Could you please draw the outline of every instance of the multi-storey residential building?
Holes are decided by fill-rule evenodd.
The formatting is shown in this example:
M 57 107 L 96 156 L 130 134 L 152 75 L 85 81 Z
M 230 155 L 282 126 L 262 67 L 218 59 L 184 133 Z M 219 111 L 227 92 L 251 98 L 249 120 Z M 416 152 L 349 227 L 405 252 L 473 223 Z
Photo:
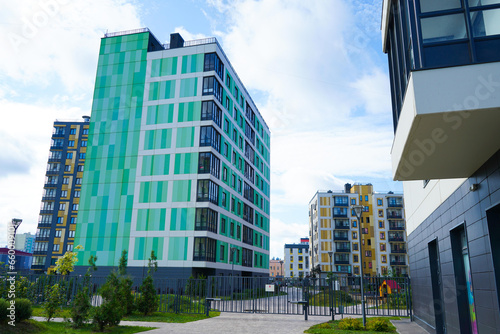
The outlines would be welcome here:
M 285 277 L 293 278 L 295 277 L 302 278 L 308 276 L 310 273 L 310 261 L 309 242 L 309 238 L 301 238 L 299 244 L 285 244 L 284 249 L 284 273 Z
M 35 240 L 35 236 L 28 232 L 29 233 L 16 234 L 15 239 L 15 248 L 16 250 L 20 250 L 27 253 L 33 253 L 33 251 Z
M 83 171 L 87 147 L 87 141 L 89 129 L 89 116 L 84 116 L 82 121 L 55 121 L 46 173 L 44 188 L 36 237 L 33 252 L 32 270 L 38 273 L 50 272 L 54 268 L 56 260 L 67 251 L 72 251 L 80 197 Z
M 384 193 L 374 193 L 372 185 L 354 185 L 346 184 L 344 191 L 335 192 L 331 191 L 318 191 L 309 203 L 311 260 L 313 268 L 320 268 L 323 277 L 329 272 L 359 275 L 362 264 L 364 275 L 370 276 L 394 274 L 399 275 L 407 275 L 406 232 L 403 204 L 403 196 L 392 192 Z M 359 236 L 357 217 L 351 208 L 352 204 L 364 206 L 361 218 L 361 236 Z
M 395 134 L 392 153 L 394 179 L 403 181 L 408 230 L 409 260 L 412 277 L 413 306 L 415 319 L 431 333 L 498 333 L 500 326 L 500 160 L 498 126 L 500 122 L 500 0 L 472 0 L 456 1 L 434 0 L 384 0 L 382 22 L 383 51 L 388 53 Z
M 273 278 L 280 278 L 284 277 L 284 260 L 278 259 L 280 258 L 274 259 L 274 258 L 270 260 L 269 269 L 269 276 Z
M 79 252 L 78 271 L 83 270 L 92 254 L 98 256 L 97 264 L 103 273 L 117 265 L 123 249 L 128 250 L 129 273 L 141 276 L 153 250 L 158 260 L 158 274 L 173 278 L 203 275 L 227 275 L 233 273 L 244 276 L 269 276 L 270 134 L 269 129 L 216 39 L 212 38 L 185 42 L 179 34 L 171 34 L 170 44 L 162 45 L 147 28 L 133 31 L 108 34 L 102 38 L 90 125 L 89 142 L 75 242 L 85 248 Z

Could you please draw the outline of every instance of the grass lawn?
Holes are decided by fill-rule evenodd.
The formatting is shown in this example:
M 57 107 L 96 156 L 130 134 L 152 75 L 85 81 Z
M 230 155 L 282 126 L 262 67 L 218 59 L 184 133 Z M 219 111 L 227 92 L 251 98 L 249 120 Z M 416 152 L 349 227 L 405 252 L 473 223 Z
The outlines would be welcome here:
M 333 298 L 334 298 L 334 302 L 337 307 L 342 304 L 344 306 L 349 306 L 356 305 L 362 303 L 359 301 L 353 300 L 353 298 L 347 293 L 343 291 L 334 291 Z M 310 297 L 309 302 L 311 306 L 317 306 L 330 307 L 330 296 L 328 290 L 326 291 L 315 294 L 311 294 Z
M 127 321 L 135 321 L 156 322 L 179 323 L 183 323 L 201 320 L 208 318 L 204 314 L 194 314 L 178 313 L 180 314 L 173 313 L 155 312 L 150 315 L 146 316 L 136 312 L 131 315 L 123 318 L 122 320 Z M 56 317 L 65 318 L 63 317 L 70 318 L 70 312 L 69 308 L 63 308 Z M 43 308 L 38 306 L 33 308 L 33 316 L 44 317 Z M 220 312 L 210 311 L 209 317 L 215 317 L 220 315 Z
M 5 334 L 12 334 L 16 333 L 29 334 L 33 333 L 50 334 L 90 333 L 95 333 L 92 329 L 91 325 L 87 325 L 86 327 L 79 329 L 75 329 L 70 326 L 71 325 L 66 323 L 46 322 L 38 322 L 34 320 L 30 320 L 17 323 L 15 327 L 11 326 L 6 323 L 0 325 L 0 333 Z M 154 328 L 149 327 L 129 326 L 117 326 L 106 329 L 104 332 L 105 333 L 132 334 L 150 330 Z
M 331 334 L 329 333 L 341 334 L 392 334 L 396 333 L 396 329 L 388 320 L 400 320 L 400 317 L 371 317 L 367 319 L 367 324 L 370 319 L 380 319 L 387 320 L 389 323 L 389 331 L 382 331 L 384 332 L 379 331 L 359 330 L 342 330 L 338 328 L 340 320 L 331 321 L 313 326 L 308 329 L 303 333 L 324 334 Z M 363 319 L 356 319 L 361 323 Z

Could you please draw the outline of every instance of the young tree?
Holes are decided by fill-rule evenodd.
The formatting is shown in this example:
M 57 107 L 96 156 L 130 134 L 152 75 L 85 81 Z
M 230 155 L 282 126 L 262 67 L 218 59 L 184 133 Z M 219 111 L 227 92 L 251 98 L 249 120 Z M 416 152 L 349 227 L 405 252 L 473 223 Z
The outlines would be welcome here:
M 58 258 L 56 262 L 55 271 L 62 275 L 66 275 L 74 271 L 74 266 L 78 261 L 77 257 L 77 253 L 75 252 L 67 251 L 63 256 Z M 77 250 L 82 249 L 84 248 L 80 245 L 79 245 L 74 248 Z
M 154 285 L 153 277 L 152 276 L 157 269 L 157 264 L 156 257 L 153 250 L 151 256 L 148 263 L 148 275 L 144 279 L 142 284 L 140 288 L 141 295 L 137 302 L 137 307 L 139 311 L 145 315 L 147 315 L 157 310 L 158 306 L 158 297 L 155 290 Z
M 127 257 L 128 252 L 123 249 L 121 257 L 119 261 L 119 270 L 118 270 L 120 277 L 119 290 L 119 294 L 121 299 L 121 303 L 125 308 L 125 315 L 131 315 L 135 308 L 134 301 L 134 297 L 131 292 L 132 292 L 132 288 L 133 282 L 131 278 L 127 276 L 127 269 L 128 255 Z

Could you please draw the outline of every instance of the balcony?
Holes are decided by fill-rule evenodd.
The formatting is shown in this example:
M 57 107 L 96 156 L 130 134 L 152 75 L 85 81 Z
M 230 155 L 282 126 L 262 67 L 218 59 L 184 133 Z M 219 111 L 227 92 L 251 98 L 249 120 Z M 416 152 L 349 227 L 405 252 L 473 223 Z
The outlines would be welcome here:
M 48 236 L 46 237 L 36 236 L 36 241 L 49 241 L 49 237 Z
M 337 241 L 346 241 L 350 240 L 348 238 L 348 234 L 346 233 L 344 234 L 334 234 L 334 240 Z
M 349 230 L 350 228 L 350 226 L 349 221 L 341 222 L 336 221 L 335 224 L 335 229 Z
M 31 268 L 33 270 L 41 270 L 45 269 L 45 265 L 32 265 Z
M 336 252 L 347 252 L 349 253 L 351 251 L 350 248 L 351 247 L 336 247 Z
M 48 162 L 59 162 L 63 159 L 62 158 L 61 156 L 52 156 L 54 157 L 49 157 Z
M 339 258 L 341 259 L 335 259 L 334 262 L 335 265 L 348 265 L 349 263 L 349 259 L 343 259 Z
M 393 179 L 398 181 L 458 178 L 467 178 L 482 166 L 500 148 L 500 136 L 498 136 L 498 124 L 500 124 L 500 94 L 498 94 L 498 81 L 491 76 L 500 72 L 500 62 L 487 63 L 417 71 L 413 71 L 410 76 L 397 127 L 391 153 L 392 161 Z M 445 93 L 442 87 L 446 87 Z
M 393 235 L 389 234 L 388 238 L 389 242 L 403 242 L 404 240 L 404 236 L 402 235 Z
M 55 144 L 50 146 L 50 150 L 61 150 L 65 147 L 61 144 Z
M 43 185 L 45 186 L 43 187 L 48 188 L 53 188 L 57 187 L 57 183 L 47 183 Z
M 46 255 L 47 253 L 47 251 L 35 251 L 34 250 L 33 255 Z M 41 239 L 37 238 L 37 242 L 38 241 Z
M 46 175 L 57 175 L 59 174 L 59 170 L 47 170 L 46 173 Z
M 395 261 L 391 260 L 390 263 L 391 266 L 405 266 L 406 264 L 406 262 L 404 261 Z
M 339 206 L 348 207 L 349 205 L 348 197 L 335 197 L 334 200 L 334 206 Z
M 392 223 L 390 221 L 389 226 L 389 230 L 405 230 L 405 226 L 404 224 Z
M 333 216 L 334 218 L 341 217 L 347 218 L 348 217 L 348 213 L 347 209 L 337 210 L 336 209 L 338 208 L 334 208 L 333 212 Z
M 402 219 L 403 217 L 402 211 L 398 210 L 397 211 L 393 210 L 387 210 L 387 218 L 390 219 Z
M 52 214 L 54 211 L 54 209 L 42 209 L 41 211 L 40 209 L 40 214 Z
M 406 253 L 406 249 L 402 248 L 391 248 L 391 253 L 396 254 L 404 254 Z
M 389 197 L 388 200 L 388 207 L 401 208 L 403 207 L 403 202 L 402 198 L 396 197 Z

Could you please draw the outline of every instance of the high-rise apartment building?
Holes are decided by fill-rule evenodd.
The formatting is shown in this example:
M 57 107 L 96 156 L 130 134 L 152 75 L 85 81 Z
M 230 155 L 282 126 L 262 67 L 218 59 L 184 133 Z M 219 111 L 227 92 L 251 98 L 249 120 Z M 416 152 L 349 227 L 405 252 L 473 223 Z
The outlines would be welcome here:
M 284 249 L 284 265 L 283 263 L 285 277 L 292 278 L 301 278 L 309 276 L 311 268 L 310 265 L 310 255 L 309 238 L 301 238 L 300 243 L 298 244 L 285 244 Z
M 33 253 L 33 251 L 35 240 L 35 236 L 28 232 L 29 233 L 23 233 L 21 234 L 17 233 L 15 237 L 15 248 L 16 250 L 20 250 L 27 253 Z
M 35 273 L 44 273 L 49 272 L 53 269 L 58 258 L 68 251 L 73 250 L 73 244 L 81 191 L 82 178 L 87 146 L 87 141 L 89 129 L 89 117 L 85 116 L 83 121 L 55 121 L 52 136 L 39 219 L 35 243 L 33 249 L 33 259 L 31 267 Z
M 498 131 L 500 118 L 500 0 L 466 0 L 462 1 L 436 0 L 384 0 L 382 22 L 383 51 L 388 53 L 395 136 L 391 152 L 394 178 L 403 182 L 407 220 L 414 316 L 419 323 L 432 333 L 498 333 L 500 325 L 500 138 Z
M 147 28 L 133 31 L 107 34 L 101 41 L 89 134 L 89 142 L 75 243 L 84 246 L 79 253 L 78 271 L 85 268 L 91 255 L 97 255 L 97 264 L 103 273 L 117 265 L 123 249 L 128 251 L 129 272 L 133 275 L 142 275 L 152 252 L 157 256 L 160 274 L 171 278 L 204 275 L 229 275 L 233 265 L 235 276 L 267 276 L 269 272 L 269 250 L 270 134 L 269 129 L 216 39 L 212 38 L 185 42 L 179 34 L 171 34 L 170 44 L 162 45 Z
M 403 196 L 392 192 L 384 193 L 374 193 L 372 185 L 354 185 L 346 184 L 344 191 L 318 191 L 309 203 L 311 261 L 313 268 L 319 267 L 323 276 L 330 272 L 359 275 L 361 264 L 363 268 L 363 274 L 367 276 L 386 275 L 392 274 L 399 275 L 408 275 L 405 216 L 403 206 Z M 361 236 L 359 236 L 357 217 L 351 208 L 352 204 L 364 206 L 361 218 Z

